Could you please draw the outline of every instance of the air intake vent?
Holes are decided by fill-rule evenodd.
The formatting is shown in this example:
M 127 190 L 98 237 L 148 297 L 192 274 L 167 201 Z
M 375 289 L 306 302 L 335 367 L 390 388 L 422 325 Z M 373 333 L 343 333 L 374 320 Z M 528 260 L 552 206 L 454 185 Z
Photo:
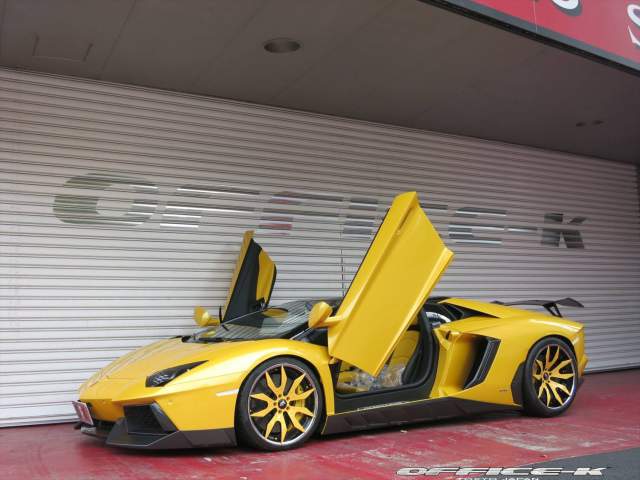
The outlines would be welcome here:
M 490 337 L 482 337 L 482 340 L 476 353 L 475 359 L 466 381 L 464 385 L 463 389 L 467 389 L 479 384 L 484 381 L 490 369 L 496 354 L 500 341 Z
M 153 412 L 150 405 L 143 406 L 134 406 L 124 407 L 125 416 L 127 425 L 127 430 L 129 433 L 144 434 L 164 434 L 165 432 Z

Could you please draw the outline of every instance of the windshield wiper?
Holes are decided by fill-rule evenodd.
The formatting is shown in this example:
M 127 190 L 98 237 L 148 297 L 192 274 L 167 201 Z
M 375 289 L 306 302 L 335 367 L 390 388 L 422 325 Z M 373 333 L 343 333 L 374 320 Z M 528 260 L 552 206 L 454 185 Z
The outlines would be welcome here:
M 227 338 L 217 337 L 210 337 L 212 338 L 205 337 L 203 338 L 201 337 L 196 339 L 197 342 L 210 343 L 216 343 L 223 342 L 228 339 Z
M 203 338 L 200 338 L 196 340 L 205 343 L 219 343 L 227 341 L 239 341 L 248 340 L 243 338 L 227 337 L 207 337 Z

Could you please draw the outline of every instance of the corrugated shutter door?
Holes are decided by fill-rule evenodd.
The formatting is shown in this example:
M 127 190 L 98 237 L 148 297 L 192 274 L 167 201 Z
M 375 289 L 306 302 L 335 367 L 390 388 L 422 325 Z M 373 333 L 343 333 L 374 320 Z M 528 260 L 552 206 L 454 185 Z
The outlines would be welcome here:
M 490 300 L 573 297 L 585 303 L 585 310 L 567 312 L 586 324 L 591 370 L 640 365 L 640 235 L 636 173 L 633 166 L 527 148 L 167 92 L 0 69 L 0 426 L 72 419 L 71 401 L 79 384 L 93 372 L 134 347 L 165 337 L 192 332 L 192 306 L 201 304 L 214 308 L 223 302 L 243 230 L 250 228 L 277 261 L 279 272 L 273 303 L 289 299 L 341 295 L 348 285 L 390 200 L 398 192 L 417 189 L 432 220 L 457 257 L 435 293 Z

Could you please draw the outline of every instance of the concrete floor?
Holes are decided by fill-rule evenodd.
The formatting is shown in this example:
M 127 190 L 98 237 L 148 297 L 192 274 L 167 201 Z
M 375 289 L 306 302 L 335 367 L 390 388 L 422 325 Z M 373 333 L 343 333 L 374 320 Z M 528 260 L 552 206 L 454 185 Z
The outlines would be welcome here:
M 603 478 L 612 478 L 618 467 L 622 472 L 632 449 L 640 446 L 640 369 L 587 376 L 573 406 L 562 416 L 550 419 L 531 418 L 515 413 L 485 415 L 461 420 L 422 424 L 401 429 L 397 428 L 315 439 L 299 449 L 278 453 L 263 453 L 240 448 L 231 449 L 148 452 L 122 450 L 105 447 L 99 440 L 82 435 L 68 424 L 0 429 L 0 476 L 7 480 L 56 479 L 74 480 L 109 479 L 287 479 L 393 479 L 397 470 L 402 467 L 457 466 L 519 466 L 608 452 L 621 452 L 617 457 L 624 465 L 612 465 Z M 431 478 L 444 479 L 446 475 Z

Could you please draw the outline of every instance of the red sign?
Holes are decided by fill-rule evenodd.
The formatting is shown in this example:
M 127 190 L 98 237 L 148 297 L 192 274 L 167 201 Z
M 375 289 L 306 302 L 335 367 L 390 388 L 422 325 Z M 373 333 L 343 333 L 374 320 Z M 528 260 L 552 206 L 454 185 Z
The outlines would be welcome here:
M 431 0 L 432 3 L 449 4 L 514 26 L 640 71 L 640 0 Z

